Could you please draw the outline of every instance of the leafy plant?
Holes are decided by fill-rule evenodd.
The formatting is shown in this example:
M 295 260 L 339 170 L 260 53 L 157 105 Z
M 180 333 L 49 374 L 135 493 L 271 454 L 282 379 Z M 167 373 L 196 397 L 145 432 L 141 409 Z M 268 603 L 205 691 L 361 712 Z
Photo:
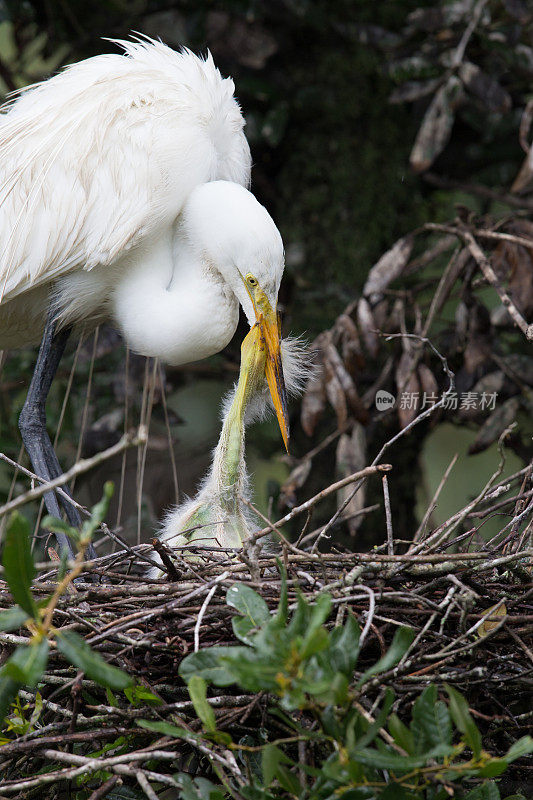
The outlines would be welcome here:
M 113 484 L 107 483 L 104 488 L 104 497 L 92 509 L 90 518 L 83 523 L 79 531 L 60 520 L 50 517 L 43 519 L 43 527 L 53 531 L 65 532 L 77 544 L 78 552 L 71 570 L 67 570 L 67 554 L 63 552 L 57 587 L 53 594 L 43 600 L 36 602 L 30 587 L 36 571 L 31 550 L 30 528 L 26 519 L 15 511 L 11 517 L 7 527 L 3 552 L 4 576 L 16 605 L 0 613 L 0 631 L 12 631 L 24 626 L 32 633 L 27 644 L 19 645 L 0 670 L 0 720 L 4 719 L 11 704 L 23 686 L 33 688 L 37 686 L 46 669 L 51 645 L 56 647 L 68 661 L 100 685 L 113 689 L 124 689 L 132 685 L 133 681 L 125 672 L 109 664 L 86 643 L 84 639 L 73 631 L 58 629 L 53 625 L 53 615 L 58 602 L 69 586 L 81 574 L 86 549 L 93 535 L 105 517 L 113 491 Z M 11 716 L 8 721 L 8 730 L 16 731 Z M 22 710 L 17 704 L 14 714 Z M 32 715 L 30 726 L 36 722 Z
M 310 800 L 331 800 L 340 796 L 346 800 L 415 800 L 443 800 L 450 796 L 471 800 L 496 800 L 501 797 L 494 779 L 515 759 L 533 751 L 533 739 L 525 736 L 513 745 L 501 759 L 483 751 L 481 737 L 463 696 L 450 685 L 440 692 L 434 684 L 427 687 L 415 701 L 409 725 L 391 712 L 395 693 L 387 687 L 372 717 L 359 703 L 366 685 L 396 666 L 413 641 L 412 629 L 399 627 L 388 650 L 374 665 L 360 673 L 356 672 L 360 646 L 360 626 L 351 614 L 343 625 L 329 630 L 324 625 L 332 611 L 331 597 L 324 592 L 311 604 L 299 595 L 294 613 L 289 617 L 285 578 L 277 613 L 271 616 L 265 601 L 249 587 L 237 583 L 228 590 L 227 601 L 239 614 L 233 618 L 233 629 L 242 646 L 214 647 L 188 655 L 181 663 L 180 674 L 187 683 L 192 702 L 204 729 L 201 735 L 169 722 L 139 721 L 141 727 L 181 739 L 213 756 L 210 761 L 222 785 L 184 775 L 177 776 L 182 798 L 219 798 L 224 795 L 259 800 L 294 797 Z M 207 685 L 236 686 L 247 691 L 271 693 L 279 700 L 271 712 L 290 734 L 282 739 L 233 741 L 229 733 L 217 729 L 214 711 L 207 697 Z M 235 753 L 245 765 L 247 778 L 233 767 L 228 753 Z

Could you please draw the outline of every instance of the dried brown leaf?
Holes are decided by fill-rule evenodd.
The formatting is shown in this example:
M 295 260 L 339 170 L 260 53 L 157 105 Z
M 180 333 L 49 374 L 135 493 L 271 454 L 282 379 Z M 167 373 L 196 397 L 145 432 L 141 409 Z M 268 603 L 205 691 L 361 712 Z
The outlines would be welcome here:
M 389 103 L 394 104 L 400 104 L 406 102 L 414 102 L 436 91 L 440 83 L 440 78 L 421 81 L 407 81 L 393 91 L 389 97 Z
M 396 241 L 394 245 L 386 252 L 370 270 L 365 284 L 363 290 L 363 296 L 368 299 L 372 305 L 378 302 L 383 292 L 403 271 L 407 264 L 413 248 L 414 240 L 413 234 L 409 234 Z
M 421 363 L 418 367 L 418 374 L 421 391 L 426 400 L 426 404 L 432 404 L 438 400 L 438 384 L 432 371 L 425 364 Z
M 364 427 L 356 422 L 350 434 L 343 434 L 339 439 L 336 454 L 336 468 L 339 478 L 345 477 L 364 468 L 366 464 L 366 440 Z M 363 519 L 362 515 L 354 517 L 365 505 L 366 485 L 365 483 L 351 500 L 341 516 L 345 518 L 351 535 L 354 536 Z M 349 485 L 339 490 L 337 497 L 337 504 L 339 508 L 353 490 L 353 485 Z
M 346 424 L 348 416 L 347 399 L 340 382 L 333 367 L 330 362 L 326 362 L 325 366 L 326 382 L 326 392 L 327 398 L 336 413 L 337 419 L 337 424 L 338 428 L 342 428 Z
M 364 343 L 369 353 L 373 358 L 377 357 L 379 350 L 379 338 L 376 331 L 376 324 L 368 301 L 363 297 L 359 299 L 357 307 L 357 320 L 359 329 L 363 338 Z
M 477 634 L 480 639 L 488 635 L 491 631 L 495 630 L 502 621 L 502 620 L 507 614 L 507 609 L 504 603 L 497 604 L 484 611 L 484 616 L 490 614 L 480 625 L 477 630 Z
M 455 111 L 461 101 L 463 92 L 461 83 L 457 77 L 452 75 L 448 80 L 435 94 L 426 112 L 416 138 L 410 157 L 410 164 L 415 172 L 421 172 L 429 168 L 433 162 L 442 151 L 449 140 L 455 117 Z
M 341 314 L 337 319 L 335 323 L 335 330 L 339 337 L 341 346 L 342 359 L 347 370 L 351 376 L 355 377 L 360 370 L 364 369 L 365 363 L 364 357 L 362 352 L 360 339 L 356 324 L 348 314 Z
M 520 403 L 519 398 L 513 397 L 506 401 L 493 412 L 482 426 L 474 442 L 468 449 L 468 454 L 475 454 L 483 451 L 496 441 L 503 432 L 516 418 Z
M 420 386 L 416 372 L 414 369 L 414 354 L 407 350 L 402 353 L 396 369 L 396 380 L 398 400 L 397 405 L 398 418 L 402 429 L 412 422 L 419 412 L 420 404 Z M 402 403 L 402 395 L 409 398 L 415 398 L 416 402 Z
M 312 436 L 315 429 L 326 407 L 326 374 L 324 366 L 324 362 L 323 347 L 328 338 L 327 334 L 321 333 L 310 346 L 309 350 L 313 353 L 314 357 L 315 367 L 306 383 L 303 395 L 301 407 L 301 422 L 303 430 L 308 436 Z
M 529 356 L 518 354 L 509 354 L 502 359 L 510 368 L 514 372 L 520 377 L 523 382 L 533 386 L 533 358 Z
M 480 395 L 484 393 L 489 394 L 497 393 L 501 392 L 504 386 L 506 379 L 504 372 L 501 370 L 496 370 L 482 377 L 472 388 L 472 393 Z
M 354 381 L 345 368 L 341 358 L 336 348 L 330 340 L 324 349 L 324 357 L 327 365 L 334 373 L 344 393 L 350 408 L 356 419 L 364 423 L 368 422 L 368 413 L 360 398 Z
M 485 73 L 476 65 L 470 62 L 464 62 L 459 69 L 459 75 L 465 86 L 470 93 L 482 101 L 489 111 L 497 113 L 506 113 L 512 108 L 512 99 L 508 92 L 493 78 Z

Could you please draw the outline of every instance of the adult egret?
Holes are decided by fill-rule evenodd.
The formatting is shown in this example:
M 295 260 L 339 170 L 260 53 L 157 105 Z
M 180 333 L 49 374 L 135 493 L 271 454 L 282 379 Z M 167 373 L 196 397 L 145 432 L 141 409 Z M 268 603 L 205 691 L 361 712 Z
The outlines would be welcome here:
M 215 548 L 239 549 L 257 528 L 247 502 L 250 497 L 249 481 L 245 463 L 244 443 L 246 425 L 263 415 L 267 405 L 266 381 L 270 367 L 276 365 L 263 318 L 258 314 L 259 321 L 250 329 L 241 346 L 241 363 L 238 383 L 226 401 L 222 429 L 209 472 L 196 496 L 173 509 L 166 518 L 158 538 L 187 558 L 197 558 L 189 546 Z M 284 341 L 284 371 L 288 392 L 298 394 L 309 371 L 302 346 L 297 338 Z M 161 577 L 165 572 L 155 566 L 146 571 L 149 578 Z M 161 563 L 159 556 L 154 554 L 154 559 Z
M 8 105 L 0 120 L 0 347 L 11 348 L 43 339 L 20 422 L 22 437 L 37 474 L 48 480 L 61 471 L 45 428 L 45 401 L 71 328 L 87 328 L 110 318 L 120 329 L 128 345 L 143 355 L 159 357 L 170 364 L 183 364 L 216 353 L 229 342 L 237 326 L 240 302 L 251 326 L 257 321 L 250 290 L 260 286 L 271 308 L 263 326 L 273 348 L 273 365 L 268 376 L 285 443 L 288 432 L 275 305 L 284 265 L 282 238 L 268 213 L 247 189 L 251 167 L 249 147 L 243 132 L 244 121 L 234 95 L 233 81 L 222 78 L 209 54 L 204 61 L 187 50 L 176 52 L 157 41 L 118 42 L 125 53 L 96 56 L 73 65 L 46 81 L 28 88 Z M 59 515 L 58 501 L 52 493 L 45 498 L 49 513 Z M 74 507 L 64 504 L 71 525 L 80 522 Z

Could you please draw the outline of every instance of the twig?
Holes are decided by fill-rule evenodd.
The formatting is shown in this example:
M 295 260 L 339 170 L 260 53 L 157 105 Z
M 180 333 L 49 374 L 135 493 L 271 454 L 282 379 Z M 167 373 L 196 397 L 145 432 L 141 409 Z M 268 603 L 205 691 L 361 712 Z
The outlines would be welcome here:
M 394 540 L 392 522 L 392 518 L 390 501 L 388 485 L 387 476 L 383 474 L 382 479 L 386 520 L 387 538 L 388 552 L 391 556 L 394 552 Z
M 393 465 L 387 464 L 378 464 L 376 463 L 344 478 L 324 489 L 302 504 L 296 507 L 279 520 L 274 523 L 269 523 L 269 526 L 256 533 L 246 541 L 252 543 L 265 536 L 271 533 L 271 526 L 273 525 L 278 528 L 284 525 L 300 514 L 307 511 L 323 499 L 347 485 L 359 480 L 363 480 L 372 475 L 390 471 Z
M 369 607 L 364 627 L 360 635 L 359 641 L 359 645 L 361 648 L 371 627 L 373 621 L 375 610 L 375 594 L 371 588 L 362 584 L 358 584 L 358 589 L 361 589 L 368 594 L 369 600 Z
M 16 509 L 29 502 L 39 498 L 51 490 L 68 482 L 73 478 L 84 473 L 126 449 L 137 445 L 146 441 L 146 431 L 142 427 L 135 433 L 130 433 L 122 437 L 118 443 L 88 459 L 82 459 L 74 464 L 71 468 L 56 478 L 30 490 L 0 507 L 0 517 Z
M 123 782 L 121 778 L 116 775 L 114 775 L 106 781 L 97 789 L 89 796 L 88 800 L 101 800 L 106 797 L 110 790 L 115 787 L 120 787 Z
M 0 459 L 28 477 L 33 481 L 37 481 L 48 489 L 49 487 L 49 482 L 39 476 L 23 466 L 16 461 L 10 458 L 5 453 L 0 453 Z M 69 503 L 73 505 L 86 516 L 90 516 L 90 512 L 83 506 L 76 501 L 64 489 L 57 487 L 56 491 L 59 495 L 65 498 Z
M 150 785 L 145 775 L 141 770 L 137 770 L 135 774 L 137 781 L 142 789 L 145 795 L 151 800 L 159 800 L 157 795 Z
M 431 515 L 436 507 L 438 498 L 458 458 L 457 452 L 453 457 L 444 474 L 430 503 L 418 528 L 413 537 L 413 543 L 417 543 L 420 538 Z
M 472 15 L 469 23 L 465 30 L 457 47 L 452 57 L 452 65 L 455 69 L 462 63 L 468 43 L 476 28 L 479 23 L 483 10 L 488 1 L 489 0 L 479 0 L 472 12 Z
M 218 584 L 227 578 L 230 572 L 226 571 L 215 579 L 214 584 L 208 593 L 200 609 L 194 630 L 194 652 L 198 652 L 200 644 L 199 641 L 201 624 L 206 611 L 210 602 L 218 587 Z

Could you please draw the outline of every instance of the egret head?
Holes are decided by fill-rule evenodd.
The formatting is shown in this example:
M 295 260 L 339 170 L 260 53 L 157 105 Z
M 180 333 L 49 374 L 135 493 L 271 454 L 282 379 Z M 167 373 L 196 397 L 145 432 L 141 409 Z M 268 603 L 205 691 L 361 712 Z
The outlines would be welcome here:
M 237 184 L 225 181 L 214 181 L 195 188 L 190 195 L 183 211 L 183 225 L 189 241 L 198 252 L 206 269 L 217 272 L 240 302 L 250 325 L 260 324 L 266 348 L 266 377 L 286 449 L 289 435 L 287 404 L 280 349 L 280 332 L 277 314 L 277 298 L 284 267 L 284 254 L 281 236 L 274 222 L 266 210 L 249 191 Z
M 255 308 L 243 279 L 250 273 L 265 294 L 273 309 L 276 309 L 278 292 L 284 268 L 284 255 L 282 239 L 278 229 L 267 211 L 248 190 L 238 184 L 227 181 L 214 181 L 197 186 L 189 196 L 182 213 L 182 223 L 189 242 L 197 252 L 207 270 L 215 270 L 222 277 L 239 301 L 251 326 L 256 322 Z

